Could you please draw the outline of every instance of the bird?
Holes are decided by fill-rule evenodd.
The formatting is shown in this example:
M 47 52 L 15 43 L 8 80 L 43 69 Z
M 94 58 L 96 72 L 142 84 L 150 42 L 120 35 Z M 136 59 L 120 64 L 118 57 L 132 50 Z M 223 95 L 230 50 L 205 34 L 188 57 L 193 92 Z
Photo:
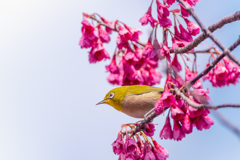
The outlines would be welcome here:
M 123 86 L 115 88 L 109 91 L 106 95 L 103 100 L 96 104 L 96 105 L 103 104 L 107 104 L 111 106 L 117 110 L 135 118 L 143 118 L 145 119 L 146 114 L 151 110 L 153 109 L 155 104 L 160 97 L 164 90 L 163 88 L 154 87 L 143 85 L 133 85 L 129 86 Z

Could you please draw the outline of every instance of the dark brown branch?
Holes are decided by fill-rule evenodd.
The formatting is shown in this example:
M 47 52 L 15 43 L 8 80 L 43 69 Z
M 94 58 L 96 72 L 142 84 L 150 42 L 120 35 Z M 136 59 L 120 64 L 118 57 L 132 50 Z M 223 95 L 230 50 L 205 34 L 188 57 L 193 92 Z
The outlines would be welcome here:
M 189 82 L 187 87 L 189 88 L 198 80 L 209 72 L 221 59 L 225 57 L 225 54 L 224 53 L 222 54 L 215 59 L 212 63 L 199 74 L 194 78 L 190 81 Z M 240 36 L 237 41 L 229 47 L 229 50 L 232 51 L 240 44 Z
M 198 104 L 194 102 L 191 100 L 186 96 L 174 85 L 172 85 L 174 89 L 176 95 L 180 96 L 184 101 L 194 108 L 199 109 L 204 109 L 202 108 L 208 109 L 212 109 L 216 110 L 216 109 L 229 107 L 236 108 L 240 108 L 240 104 L 228 104 L 214 105 L 202 104 Z
M 211 32 L 215 32 L 214 31 L 220 28 L 224 25 L 235 21 L 240 20 L 240 11 L 239 11 L 237 12 L 236 12 L 230 15 L 223 18 L 219 21 L 209 26 L 208 28 Z M 196 47 L 203 41 L 207 38 L 208 38 L 208 35 L 204 33 L 201 34 L 190 43 L 184 47 L 173 49 L 175 50 L 171 50 L 171 53 L 185 53 Z
M 225 118 L 222 114 L 217 111 L 213 111 L 215 112 L 211 112 L 215 115 L 215 117 L 219 119 L 221 123 L 232 131 L 240 138 L 240 128 L 237 127 Z
M 146 117 L 146 119 L 141 121 L 135 128 L 131 128 L 133 129 L 126 131 L 129 133 L 133 134 L 133 135 L 142 130 L 144 130 L 144 128 L 145 124 L 150 122 L 155 118 L 160 115 L 162 114 L 158 114 L 154 112 L 156 111 L 152 110 Z M 169 108 L 165 108 L 164 111 L 165 111 Z M 122 132 L 122 134 L 127 134 L 124 132 Z
M 100 21 L 93 16 L 88 17 L 96 21 L 97 23 L 98 21 L 98 24 L 109 28 L 116 32 L 117 32 L 119 31 L 115 28 L 112 28 L 112 27 Z M 144 47 L 145 45 L 145 44 L 139 41 L 135 42 L 138 43 L 140 45 Z
M 227 55 L 230 59 L 238 65 L 240 66 L 240 61 L 232 55 L 232 54 L 229 49 L 228 49 L 214 36 L 210 30 L 205 27 L 198 17 L 194 12 L 190 6 L 182 0 L 177 0 L 178 2 L 182 4 L 185 8 L 192 16 L 199 25 L 204 33 L 214 41 L 217 46 L 223 51 L 223 54 Z

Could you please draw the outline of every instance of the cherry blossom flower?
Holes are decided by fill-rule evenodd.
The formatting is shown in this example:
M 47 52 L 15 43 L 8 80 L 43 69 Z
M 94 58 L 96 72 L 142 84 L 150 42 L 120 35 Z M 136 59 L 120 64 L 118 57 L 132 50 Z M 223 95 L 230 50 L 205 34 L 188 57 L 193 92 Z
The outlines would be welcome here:
M 145 160 L 156 160 L 156 158 L 150 147 L 147 143 L 147 141 L 145 145 L 146 147 L 146 153 L 144 159 Z
M 106 20 L 105 18 L 101 17 L 100 17 L 102 21 L 111 27 L 114 28 L 115 22 L 111 22 Z M 108 28 L 110 27 L 105 27 L 106 32 L 109 34 L 113 33 L 112 32 L 112 29 Z
M 114 85 L 116 84 L 117 85 L 121 84 L 119 82 L 119 74 L 110 73 L 107 78 L 108 82 Z
M 126 133 L 126 137 L 124 145 L 125 153 L 131 153 L 135 151 L 136 149 L 136 142 L 133 138 L 129 138 L 131 137 L 127 134 Z
M 188 134 L 192 132 L 193 127 L 192 123 L 188 114 L 186 114 L 182 123 L 182 127 L 181 128 L 183 132 Z
M 173 134 L 173 139 L 178 141 L 185 137 L 185 134 L 182 130 L 180 125 L 178 121 L 174 121 Z
M 124 142 L 122 138 L 122 134 L 120 131 L 117 138 L 112 144 L 114 154 L 120 155 L 120 154 L 125 152 L 124 149 Z
M 188 14 L 188 12 L 184 7 L 184 5 L 183 7 L 180 3 L 179 6 L 180 4 L 181 14 L 183 17 L 187 17 L 191 15 L 189 12 Z M 186 2 L 185 1 L 185 3 L 186 3 Z
M 137 42 L 139 38 L 139 35 L 143 34 L 142 33 L 139 29 L 130 27 L 125 24 L 124 23 L 125 28 L 129 30 L 128 31 L 132 34 L 131 36 L 131 40 Z
M 150 24 L 154 29 L 154 25 L 155 21 L 151 14 L 151 8 L 152 4 L 151 4 L 148 9 L 148 11 L 143 15 L 145 16 L 141 17 L 139 21 L 142 25 L 143 26 L 147 25 L 149 22 Z
M 94 63 L 98 62 L 102 60 L 110 59 L 110 57 L 108 53 L 103 46 L 102 41 L 101 43 L 100 38 L 97 43 L 94 44 L 96 45 L 94 45 L 89 53 L 89 61 L 90 63 Z
M 192 22 L 185 18 L 184 19 L 187 25 L 187 30 L 188 28 L 189 34 L 192 34 L 190 35 L 195 36 L 200 33 L 200 28 L 197 24 Z
M 162 102 L 162 100 L 160 97 L 156 103 L 155 102 L 155 107 L 154 108 L 156 113 L 159 114 L 163 113 L 165 107 L 164 106 Z
M 175 0 L 164 0 L 168 5 L 173 5 L 171 4 L 175 3 Z
M 154 135 L 155 129 L 155 125 L 152 123 L 149 123 L 145 124 L 145 130 L 144 131 L 145 135 L 150 136 L 148 137 L 152 137 Z
M 107 71 L 108 72 L 115 73 L 119 73 L 119 69 L 116 63 L 116 56 L 114 53 L 114 55 L 110 64 L 110 65 L 105 66 Z
M 170 7 L 166 5 L 164 5 L 158 0 L 156 0 L 157 6 L 158 20 L 161 27 L 168 28 L 172 26 L 172 24 L 171 20 L 166 17 L 168 17 L 170 12 L 169 12 L 168 8 Z
M 180 72 L 182 69 L 181 65 L 178 61 L 177 54 L 175 54 L 173 59 L 171 63 L 171 66 L 178 72 Z
M 104 43 L 108 43 L 110 40 L 110 38 L 107 32 L 102 29 L 100 25 L 98 27 L 99 36 L 100 40 Z
M 199 0 L 187 0 L 187 1 L 190 6 L 194 6 L 199 2 L 201 1 Z
M 182 120 L 184 118 L 185 114 L 180 108 L 174 105 L 171 107 L 171 117 L 175 120 Z
M 169 157 L 168 151 L 161 146 L 154 140 L 153 141 L 154 147 L 153 147 L 155 155 L 156 155 L 156 160 L 167 160 L 165 159 Z M 156 152 L 157 149 L 158 152 Z
M 93 46 L 94 44 L 98 39 L 97 31 L 94 29 L 93 25 L 89 23 L 86 19 L 82 19 L 84 20 L 81 22 L 83 26 L 82 26 L 81 30 L 82 32 L 82 36 L 79 42 L 79 44 L 81 47 L 82 48 L 89 48 Z
M 169 62 L 171 62 L 170 50 L 169 49 L 166 43 L 165 43 L 162 48 L 161 48 L 159 53 L 160 53 L 158 56 L 160 60 L 164 59 L 166 57 Z
M 175 104 L 175 99 L 172 93 L 170 93 L 168 89 L 165 89 L 163 93 L 160 98 L 162 99 L 162 102 L 165 107 L 169 107 L 174 104 Z
M 166 139 L 172 139 L 173 137 L 173 133 L 171 127 L 170 120 L 169 116 L 167 116 L 165 124 L 160 133 L 160 138 L 163 139 L 163 138 Z

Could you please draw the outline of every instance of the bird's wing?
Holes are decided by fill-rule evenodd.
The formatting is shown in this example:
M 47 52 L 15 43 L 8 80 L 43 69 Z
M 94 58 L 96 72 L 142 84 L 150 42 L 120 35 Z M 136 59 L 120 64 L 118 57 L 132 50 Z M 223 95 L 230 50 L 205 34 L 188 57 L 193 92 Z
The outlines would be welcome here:
M 159 94 L 163 94 L 162 93 L 164 89 L 162 88 L 153 87 L 142 85 L 137 85 L 137 87 L 135 86 L 129 86 L 129 91 L 128 89 L 127 95 L 140 95 L 145 93 L 149 93 L 155 91 L 155 92 L 159 92 Z

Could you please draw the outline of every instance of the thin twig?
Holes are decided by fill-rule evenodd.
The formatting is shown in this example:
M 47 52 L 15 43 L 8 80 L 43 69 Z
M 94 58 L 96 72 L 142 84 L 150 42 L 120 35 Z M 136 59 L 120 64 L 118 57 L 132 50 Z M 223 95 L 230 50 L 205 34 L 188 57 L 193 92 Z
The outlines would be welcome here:
M 100 26 L 101 25 L 107 27 L 111 29 L 116 32 L 117 32 L 119 31 L 115 28 L 112 28 L 112 27 L 100 21 L 94 17 L 92 16 L 88 17 L 98 22 Z M 136 42 L 136 43 L 144 47 L 145 45 L 145 44 L 139 41 Z
M 223 51 L 223 54 L 227 55 L 230 59 L 238 65 L 240 66 L 240 62 L 237 58 L 232 55 L 231 51 L 224 46 L 212 33 L 209 29 L 207 29 L 197 16 L 189 5 L 182 0 L 177 0 L 178 2 L 182 4 L 185 8 L 192 16 L 201 28 L 204 33 L 214 41 L 217 46 Z
M 155 113 L 154 109 L 152 112 L 148 113 L 149 114 L 145 117 L 146 119 L 147 120 L 142 120 L 135 128 L 131 128 L 133 129 L 126 131 L 129 133 L 133 134 L 133 135 L 142 130 L 144 130 L 145 126 L 145 124 L 150 122 L 155 118 L 160 115 L 162 114 L 159 114 Z M 167 107 L 163 110 L 166 111 L 168 108 Z M 122 134 L 125 134 L 125 132 L 122 132 Z
M 216 109 L 229 107 L 236 108 L 240 108 L 240 104 L 228 104 L 214 105 L 202 104 L 198 104 L 194 102 L 191 100 L 186 96 L 174 85 L 172 85 L 176 94 L 177 95 L 181 97 L 184 101 L 194 108 L 199 109 L 204 109 L 202 108 L 208 109 L 212 109 L 216 110 Z
M 217 118 L 219 119 L 221 123 L 232 131 L 240 138 L 240 128 L 237 127 L 224 117 L 220 112 L 216 111 L 215 111 L 213 112 L 212 112 L 216 117 Z
M 235 21 L 240 20 L 240 11 L 239 11 L 237 12 L 236 12 L 228 16 L 224 17 L 219 21 L 209 26 L 208 28 L 211 32 L 215 32 L 214 31 L 221 28 L 222 26 Z M 199 45 L 199 44 L 207 38 L 208 38 L 208 35 L 204 34 L 206 33 L 202 33 L 190 43 L 187 45 L 183 47 L 179 47 L 174 49 L 175 50 L 171 50 L 171 53 L 184 53 L 188 52 Z
M 189 82 L 187 88 L 189 88 L 198 80 L 209 72 L 221 59 L 225 57 L 225 54 L 222 54 L 216 58 L 212 63 L 199 74 L 194 78 L 190 81 Z M 237 41 L 229 47 L 229 50 L 232 51 L 240 44 L 240 36 Z

